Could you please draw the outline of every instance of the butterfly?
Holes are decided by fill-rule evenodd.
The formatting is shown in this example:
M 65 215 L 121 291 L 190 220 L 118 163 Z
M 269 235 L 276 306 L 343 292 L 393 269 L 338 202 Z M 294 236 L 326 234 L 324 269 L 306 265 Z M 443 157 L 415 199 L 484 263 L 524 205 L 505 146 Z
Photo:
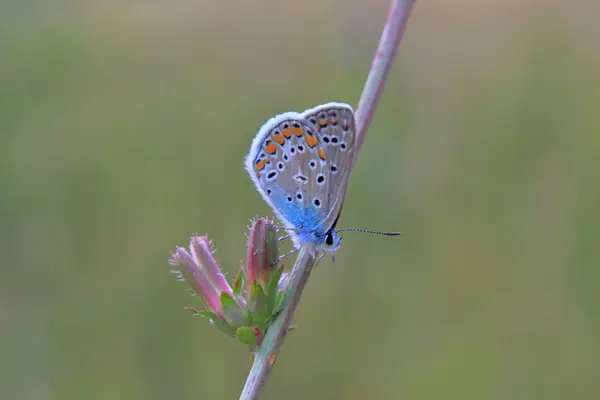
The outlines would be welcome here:
M 249 152 L 245 160 L 245 167 L 260 194 L 285 226 L 296 248 L 308 247 L 310 250 L 331 253 L 333 257 L 341 244 L 341 238 L 335 228 L 339 218 L 346 193 L 356 152 L 355 138 L 356 134 L 356 125 L 353 108 L 348 104 L 332 102 L 301 112 L 286 112 L 271 118 L 260 128 L 253 141 Z

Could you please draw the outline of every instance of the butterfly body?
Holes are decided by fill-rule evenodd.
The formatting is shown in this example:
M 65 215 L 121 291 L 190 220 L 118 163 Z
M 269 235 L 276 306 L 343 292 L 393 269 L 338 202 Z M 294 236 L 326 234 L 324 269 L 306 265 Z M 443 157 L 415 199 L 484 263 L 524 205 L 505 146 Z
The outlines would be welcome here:
M 335 252 L 339 247 L 341 241 L 335 230 L 336 225 L 344 200 L 354 158 L 355 138 L 355 122 L 352 107 L 343 103 L 329 103 L 301 112 L 287 112 L 269 119 L 260 129 L 252 143 L 249 153 L 245 160 L 246 168 L 258 191 L 284 224 L 297 248 L 304 247 L 320 251 Z

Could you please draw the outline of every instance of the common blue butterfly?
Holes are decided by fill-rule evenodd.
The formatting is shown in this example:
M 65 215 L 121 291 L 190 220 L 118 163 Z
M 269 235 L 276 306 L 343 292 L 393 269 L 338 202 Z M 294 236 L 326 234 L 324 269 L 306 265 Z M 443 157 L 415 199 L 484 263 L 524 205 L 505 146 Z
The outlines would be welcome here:
M 332 102 L 309 109 L 301 113 L 287 112 L 269 119 L 260 129 L 253 141 L 249 152 L 245 160 L 245 166 L 258 191 L 284 224 L 292 239 L 296 248 L 307 247 L 312 250 L 334 253 L 340 248 L 341 240 L 335 229 L 346 193 L 355 155 L 355 121 L 353 109 L 348 104 Z

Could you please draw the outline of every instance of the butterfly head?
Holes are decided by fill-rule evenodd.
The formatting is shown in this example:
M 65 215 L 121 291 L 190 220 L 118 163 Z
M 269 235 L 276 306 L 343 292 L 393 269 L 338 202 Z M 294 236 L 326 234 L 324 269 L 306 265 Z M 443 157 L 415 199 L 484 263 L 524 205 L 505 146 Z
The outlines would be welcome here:
M 340 247 L 341 247 L 341 243 L 342 239 L 332 227 L 327 233 L 324 241 L 321 245 L 317 246 L 317 250 L 322 251 L 329 253 L 332 257 L 332 261 L 335 261 L 335 254 Z

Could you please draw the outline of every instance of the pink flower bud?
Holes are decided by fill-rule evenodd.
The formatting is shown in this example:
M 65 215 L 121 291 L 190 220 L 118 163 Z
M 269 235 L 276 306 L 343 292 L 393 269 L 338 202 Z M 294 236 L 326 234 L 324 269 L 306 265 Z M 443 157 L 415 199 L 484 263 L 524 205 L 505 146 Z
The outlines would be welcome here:
M 192 250 L 193 256 L 181 247 L 177 247 L 170 260 L 170 264 L 178 269 L 177 270 L 188 282 L 194 291 L 204 302 L 208 308 L 222 318 L 223 312 L 220 295 L 221 291 L 208 277 L 207 270 L 202 263 L 211 262 L 214 264 L 208 267 L 214 275 L 215 269 L 220 272 L 220 270 L 214 261 L 209 246 L 198 246 Z
M 264 218 L 260 218 L 255 220 L 250 229 L 248 236 L 246 265 L 248 290 L 250 292 L 254 281 L 258 281 L 264 289 L 267 286 L 278 258 L 278 247 L 277 228 L 274 223 Z
M 190 240 L 190 248 L 191 254 L 198 266 L 203 270 L 205 275 L 216 289 L 221 293 L 224 292 L 232 296 L 233 291 L 216 262 L 214 258 L 210 243 L 207 237 L 203 236 L 192 236 Z

